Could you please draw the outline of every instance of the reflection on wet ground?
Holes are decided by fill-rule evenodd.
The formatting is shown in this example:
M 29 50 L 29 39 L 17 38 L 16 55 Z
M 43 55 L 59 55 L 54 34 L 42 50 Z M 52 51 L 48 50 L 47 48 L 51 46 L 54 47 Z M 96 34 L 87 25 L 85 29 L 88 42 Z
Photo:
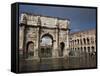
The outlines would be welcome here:
M 47 70 L 54 70 L 67 69 L 82 68 L 87 68 L 96 67 L 96 56 L 91 56 L 93 57 L 74 57 L 60 58 L 52 58 L 54 59 L 50 58 L 42 58 L 38 60 L 33 59 L 35 60 L 26 60 L 20 59 L 20 60 L 19 63 L 20 61 L 19 67 L 19 71 L 22 72 L 36 71 Z

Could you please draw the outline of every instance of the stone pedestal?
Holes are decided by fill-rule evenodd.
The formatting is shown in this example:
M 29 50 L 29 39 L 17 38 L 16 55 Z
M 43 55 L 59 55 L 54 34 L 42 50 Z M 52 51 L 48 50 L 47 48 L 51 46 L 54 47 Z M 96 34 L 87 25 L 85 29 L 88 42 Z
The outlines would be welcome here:
M 52 51 L 52 58 L 57 58 L 58 56 L 58 48 L 54 49 Z

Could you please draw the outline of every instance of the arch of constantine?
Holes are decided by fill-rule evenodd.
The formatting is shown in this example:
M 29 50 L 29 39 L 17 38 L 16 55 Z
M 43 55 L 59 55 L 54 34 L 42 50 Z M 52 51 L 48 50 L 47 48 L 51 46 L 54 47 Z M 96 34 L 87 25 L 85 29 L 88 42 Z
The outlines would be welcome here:
M 43 57 L 47 58 L 48 57 L 55 58 L 64 57 L 68 56 L 69 50 L 69 29 L 70 21 L 68 19 L 64 19 L 56 17 L 46 16 L 38 15 L 34 14 L 22 13 L 20 17 L 19 32 L 19 48 L 20 54 L 21 54 L 26 58 L 33 58 L 37 59 Z

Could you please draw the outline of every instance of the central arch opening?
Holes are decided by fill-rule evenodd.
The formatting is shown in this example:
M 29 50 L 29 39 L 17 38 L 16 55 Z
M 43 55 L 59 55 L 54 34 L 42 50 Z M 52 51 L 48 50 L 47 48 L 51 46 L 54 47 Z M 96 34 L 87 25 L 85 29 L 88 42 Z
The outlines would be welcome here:
M 53 42 L 53 38 L 50 34 L 46 34 L 41 37 L 40 48 L 41 46 L 40 55 L 42 57 L 51 57 L 52 55 Z

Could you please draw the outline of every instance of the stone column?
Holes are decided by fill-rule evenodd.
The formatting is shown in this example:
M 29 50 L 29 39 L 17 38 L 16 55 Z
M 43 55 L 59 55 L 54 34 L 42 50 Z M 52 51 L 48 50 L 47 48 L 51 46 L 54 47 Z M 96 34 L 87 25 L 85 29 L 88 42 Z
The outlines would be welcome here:
M 66 39 L 65 44 L 65 48 L 63 54 L 64 57 L 69 55 L 69 30 L 67 30 Z
M 81 45 L 81 42 L 79 37 L 79 45 Z
M 54 41 L 53 42 L 53 47 L 52 54 L 54 58 L 57 58 L 59 54 L 58 51 L 59 53 L 59 46 L 58 48 L 59 44 L 59 40 L 58 37 L 59 39 L 58 32 L 59 34 L 58 29 L 56 29 L 55 37 L 53 37 Z
M 35 29 L 37 30 L 36 35 L 36 43 L 35 41 L 36 47 L 34 49 L 34 58 L 37 59 L 39 58 L 38 51 L 39 53 L 39 46 L 38 46 L 40 42 L 39 41 L 39 35 L 38 31 L 39 33 L 39 28 Z
M 92 47 L 91 49 L 92 46 L 90 44 L 89 48 L 90 46 L 90 53 L 92 53 Z
M 28 25 L 24 24 L 20 24 L 23 26 L 24 26 L 23 33 L 23 58 L 27 58 L 26 47 L 26 30 L 27 32 L 26 27 Z
M 87 37 L 85 37 L 86 44 L 85 45 L 89 44 L 87 42 Z
M 22 54 L 23 54 L 24 49 L 23 44 L 24 46 L 23 42 L 24 44 L 24 32 L 25 26 L 19 26 L 19 53 Z

